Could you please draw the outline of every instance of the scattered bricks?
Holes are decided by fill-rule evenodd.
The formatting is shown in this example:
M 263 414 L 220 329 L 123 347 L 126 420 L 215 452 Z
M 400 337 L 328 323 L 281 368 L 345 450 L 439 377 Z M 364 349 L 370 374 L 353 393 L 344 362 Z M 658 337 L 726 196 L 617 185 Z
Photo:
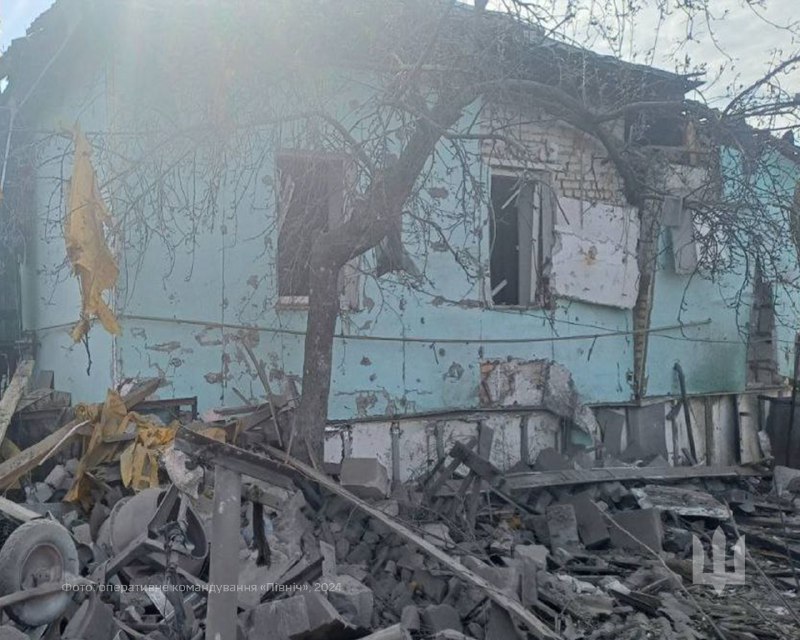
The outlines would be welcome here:
M 461 620 L 456 610 L 452 606 L 444 605 L 428 605 L 422 612 L 422 623 L 427 632 L 435 633 L 449 629 L 456 631 L 460 633 L 463 631 Z
M 540 452 L 533 467 L 534 471 L 557 471 L 571 469 L 572 466 L 567 458 L 553 448 L 546 448 Z
M 578 547 L 580 543 L 577 528 L 577 522 L 574 507 L 570 504 L 559 504 L 548 507 L 546 512 L 547 524 L 550 543 L 550 547 L 552 551 L 560 547 L 567 549 Z
M 372 590 L 349 575 L 341 575 L 330 579 L 331 589 L 328 593 L 328 599 L 345 620 L 358 627 L 370 628 L 374 606 L 374 596 Z
M 52 487 L 55 491 L 62 490 L 69 490 L 72 482 L 71 475 L 68 473 L 63 465 L 56 465 L 50 472 L 45 479 L 45 483 Z
M 400 617 L 400 624 L 406 629 L 410 631 L 419 631 L 421 628 L 421 622 L 419 608 L 413 605 L 408 605 L 403 608 Z
M 519 545 L 515 547 L 513 558 L 522 560 L 529 559 L 536 565 L 537 569 L 546 570 L 547 568 L 547 559 L 550 554 L 548 548 L 542 545 Z
M 340 485 L 361 498 L 369 500 L 382 500 L 388 497 L 390 492 L 390 482 L 386 468 L 375 458 L 345 458 L 342 463 L 340 477 Z
M 609 542 L 609 532 L 602 512 L 591 498 L 588 490 L 568 497 L 567 502 L 573 506 L 577 522 L 579 536 L 581 541 L 587 549 L 597 549 Z
M 663 529 L 660 510 L 655 509 L 643 509 L 618 513 L 613 518 L 613 523 L 609 527 L 611 542 L 614 547 L 640 552 L 647 552 L 638 541 L 642 543 L 654 551 L 661 552 L 663 544 Z

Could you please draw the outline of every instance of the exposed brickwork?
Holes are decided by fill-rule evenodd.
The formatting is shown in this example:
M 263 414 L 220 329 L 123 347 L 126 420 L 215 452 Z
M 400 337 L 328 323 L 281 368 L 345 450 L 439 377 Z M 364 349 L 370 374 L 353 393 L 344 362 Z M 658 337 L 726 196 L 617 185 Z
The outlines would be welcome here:
M 490 166 L 499 167 L 522 168 L 546 172 L 557 195 L 581 200 L 619 205 L 627 205 L 622 189 L 622 181 L 601 143 L 593 137 L 548 114 L 539 111 L 521 112 L 512 115 L 495 109 L 494 120 L 499 123 L 517 122 L 517 126 L 503 127 L 503 134 L 526 148 L 525 155 L 503 141 L 487 140 L 483 146 L 483 158 Z M 492 130 L 491 117 L 485 128 Z

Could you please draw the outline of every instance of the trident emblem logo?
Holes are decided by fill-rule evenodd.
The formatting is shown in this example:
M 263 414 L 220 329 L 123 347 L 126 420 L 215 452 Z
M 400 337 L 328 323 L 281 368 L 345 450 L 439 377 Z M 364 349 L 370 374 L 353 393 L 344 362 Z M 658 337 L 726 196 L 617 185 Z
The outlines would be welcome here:
M 733 551 L 733 571 L 727 572 L 725 567 L 726 555 L 726 536 L 719 526 L 712 535 L 711 550 L 712 572 L 705 572 L 706 556 L 702 543 L 697 536 L 693 536 L 693 548 L 692 571 L 694 584 L 703 584 L 712 586 L 718 595 L 721 595 L 726 585 L 745 585 L 745 537 L 741 536 L 732 547 Z

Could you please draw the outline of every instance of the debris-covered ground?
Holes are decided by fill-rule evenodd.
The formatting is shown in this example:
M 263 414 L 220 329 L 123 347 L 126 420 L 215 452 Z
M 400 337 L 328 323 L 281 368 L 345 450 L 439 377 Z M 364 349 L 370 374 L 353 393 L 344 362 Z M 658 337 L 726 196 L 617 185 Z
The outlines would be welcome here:
M 159 383 L 148 381 L 109 394 L 105 404 L 69 406 L 69 396 L 47 388 L 31 392 L 12 382 L 0 402 L 4 462 L 0 463 L 2 546 L 0 553 L 0 603 L 4 612 L 0 638 L 107 640 L 112 638 L 327 639 L 470 638 L 500 640 L 529 637 L 578 639 L 711 638 L 738 640 L 800 638 L 800 471 L 783 467 L 671 467 L 661 458 L 629 464 L 584 454 L 569 459 L 553 449 L 540 452 L 535 462 L 502 474 L 482 454 L 491 444 L 492 430 L 482 429 L 478 438 L 458 443 L 417 482 L 393 486 L 386 469 L 376 459 L 346 458 L 342 464 L 317 470 L 282 453 L 279 423 L 290 417 L 290 406 L 273 415 L 269 405 L 219 413 L 215 422 L 198 421 L 192 399 L 147 401 Z

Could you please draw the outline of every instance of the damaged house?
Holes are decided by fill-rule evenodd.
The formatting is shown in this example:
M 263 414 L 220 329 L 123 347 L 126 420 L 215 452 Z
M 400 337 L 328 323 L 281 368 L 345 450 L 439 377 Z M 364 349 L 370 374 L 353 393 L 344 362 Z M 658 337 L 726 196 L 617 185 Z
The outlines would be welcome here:
M 486 425 L 495 430 L 490 459 L 504 469 L 550 446 L 564 451 L 601 441 L 610 456 L 731 464 L 761 458 L 759 436 L 794 370 L 795 299 L 748 250 L 730 250 L 730 217 L 747 220 L 783 212 L 776 199 L 794 194 L 798 159 L 792 144 L 759 147 L 755 166 L 715 131 L 709 112 L 694 111 L 687 100 L 698 80 L 579 49 L 487 12 L 477 32 L 473 13 L 453 8 L 452 59 L 416 65 L 411 53 L 426 48 L 409 26 L 418 15 L 437 15 L 447 2 L 390 2 L 308 21 L 294 32 L 282 27 L 280 10 L 262 24 L 221 3 L 86 3 L 58 0 L 0 60 L 0 76 L 6 78 L 2 137 L 9 140 L 3 214 L 24 236 L 10 248 L 18 258 L 20 335 L 32 342 L 39 369 L 53 372 L 58 388 L 91 402 L 130 378 L 162 377 L 172 397 L 196 397 L 201 414 L 264 402 L 264 377 L 275 396 L 290 397 L 301 389 L 314 235 L 344 225 L 363 202 L 367 172 L 397 162 L 420 110 L 431 96 L 409 95 L 442 65 L 477 67 L 473 51 L 482 50 L 488 90 L 465 105 L 424 161 L 401 219 L 375 247 L 359 252 L 340 270 L 325 448 L 326 461 L 376 454 L 402 480 L 426 470 L 445 449 Z M 760 208 L 712 212 L 716 203 L 754 203 L 736 193 L 730 177 L 746 170 L 773 188 L 759 190 Z M 738 231 L 780 238 L 787 275 L 798 263 L 790 228 L 776 221 L 766 234 L 743 223 Z M 632 167 L 657 187 L 639 191 Z M 642 102 L 672 105 L 648 111 L 631 107 Z M 586 113 L 562 107 L 569 98 L 586 106 Z M 526 78 L 501 90 L 494 79 Z M 391 53 L 384 34 L 396 34 L 397 50 Z

